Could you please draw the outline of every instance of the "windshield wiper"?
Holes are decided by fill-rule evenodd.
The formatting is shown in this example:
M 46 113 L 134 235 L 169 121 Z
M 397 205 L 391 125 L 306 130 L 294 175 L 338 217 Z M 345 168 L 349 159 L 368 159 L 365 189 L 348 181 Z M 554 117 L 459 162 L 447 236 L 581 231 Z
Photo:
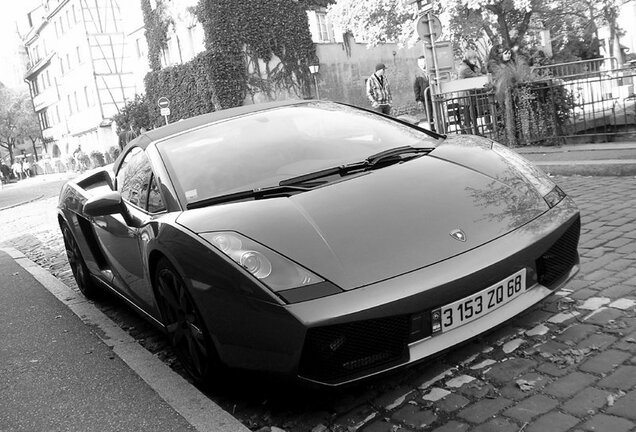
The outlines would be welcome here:
M 417 155 L 422 153 L 427 154 L 431 152 L 435 148 L 424 147 L 402 146 L 382 151 L 373 155 L 369 156 L 366 160 L 368 164 L 372 166 L 384 160 L 408 154 L 412 154 Z
M 193 202 L 187 204 L 187 209 L 199 208 L 222 203 L 252 199 L 259 199 L 278 196 L 288 196 L 294 193 L 304 192 L 312 189 L 311 188 L 285 185 L 283 186 L 275 186 L 246 190 L 212 197 Z
M 371 169 L 380 165 L 380 162 L 386 162 L 391 158 L 393 163 L 401 162 L 406 159 L 400 156 L 410 154 L 417 155 L 430 153 L 435 148 L 406 146 L 402 146 L 383 151 L 372 155 L 361 161 L 324 169 L 283 180 L 278 185 L 283 186 L 302 184 L 310 181 L 332 176 L 338 175 L 342 177 L 356 171 L 363 171 Z

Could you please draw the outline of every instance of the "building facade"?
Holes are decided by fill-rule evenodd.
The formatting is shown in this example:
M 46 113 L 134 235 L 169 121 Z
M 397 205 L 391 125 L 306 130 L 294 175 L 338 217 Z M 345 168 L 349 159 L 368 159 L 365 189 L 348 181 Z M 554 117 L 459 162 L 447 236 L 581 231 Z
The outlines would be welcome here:
M 119 0 L 46 0 L 28 14 L 29 29 L 24 37 L 24 42 L 29 58 L 25 77 L 28 84 L 49 154 L 53 158 L 69 157 L 78 147 L 88 154 L 95 151 L 104 153 L 118 144 L 111 118 L 137 93 L 143 92 L 143 76 L 147 70 L 146 43 L 143 37 L 143 21 L 138 3 Z

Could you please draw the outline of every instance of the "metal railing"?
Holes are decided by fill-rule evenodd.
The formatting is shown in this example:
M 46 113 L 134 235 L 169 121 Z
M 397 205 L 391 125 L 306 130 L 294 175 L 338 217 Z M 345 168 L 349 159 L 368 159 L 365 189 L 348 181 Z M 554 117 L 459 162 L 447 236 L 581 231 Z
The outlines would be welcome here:
M 437 131 L 443 133 L 456 133 L 481 135 L 512 145 L 523 145 L 542 144 L 553 145 L 573 140 L 610 141 L 636 132 L 636 68 L 628 68 L 608 71 L 598 71 L 594 69 L 587 73 L 571 74 L 568 79 L 550 77 L 517 84 L 504 94 L 495 95 L 493 87 L 443 93 L 432 96 L 434 124 Z
M 600 58 L 548 65 L 532 67 L 531 69 L 537 76 L 567 79 L 582 75 L 603 72 L 603 71 L 616 70 L 618 67 L 618 61 L 614 56 L 607 58 Z

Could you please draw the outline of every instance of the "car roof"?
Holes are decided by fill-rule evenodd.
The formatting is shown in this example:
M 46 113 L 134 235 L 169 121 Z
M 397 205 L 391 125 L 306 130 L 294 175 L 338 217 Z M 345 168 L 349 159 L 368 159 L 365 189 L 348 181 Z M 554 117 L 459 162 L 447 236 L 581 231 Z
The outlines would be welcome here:
M 192 129 L 219 121 L 241 116 L 247 114 L 286 106 L 306 104 L 313 100 L 286 100 L 266 103 L 262 103 L 243 106 L 216 111 L 177 121 L 161 127 L 145 132 L 130 142 L 127 147 L 135 145 L 144 149 L 153 142 L 158 141 L 164 138 Z

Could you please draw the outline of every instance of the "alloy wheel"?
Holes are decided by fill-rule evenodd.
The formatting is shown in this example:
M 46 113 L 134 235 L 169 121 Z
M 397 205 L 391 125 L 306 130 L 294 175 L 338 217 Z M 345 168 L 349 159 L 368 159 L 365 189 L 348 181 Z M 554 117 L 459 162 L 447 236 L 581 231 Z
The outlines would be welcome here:
M 168 262 L 164 261 L 158 267 L 156 273 L 156 286 L 163 319 L 170 340 L 183 366 L 196 382 L 202 384 L 210 377 L 212 362 L 214 358 L 214 353 L 209 342 L 209 337 L 194 303 L 182 279 Z
M 88 270 L 78 245 L 67 225 L 62 225 L 62 231 L 67 257 L 71 270 L 81 293 L 88 298 L 93 298 L 95 295 L 95 288 L 92 283 Z

